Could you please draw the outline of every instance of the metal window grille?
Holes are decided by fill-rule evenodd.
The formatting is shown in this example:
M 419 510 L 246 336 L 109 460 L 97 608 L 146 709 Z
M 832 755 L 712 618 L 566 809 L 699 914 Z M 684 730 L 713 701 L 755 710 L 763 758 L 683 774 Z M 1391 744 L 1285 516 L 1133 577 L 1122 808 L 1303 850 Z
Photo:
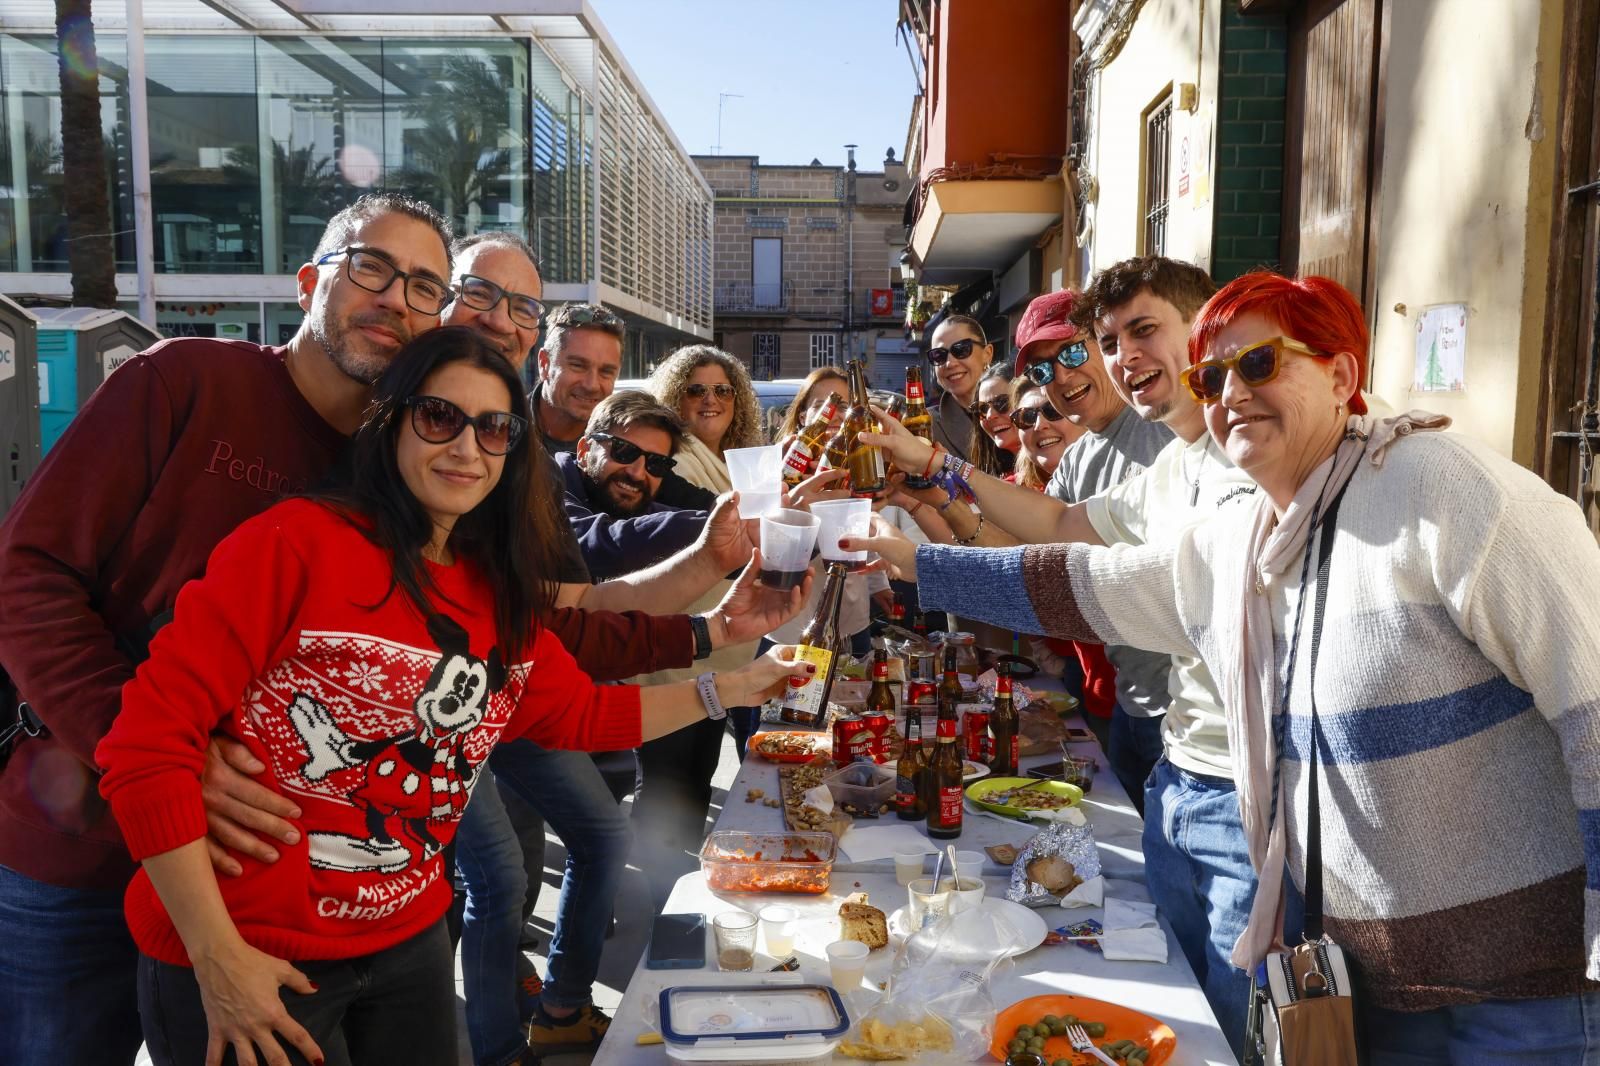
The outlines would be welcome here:
M 809 361 L 810 369 L 816 369 L 824 366 L 835 365 L 837 361 L 837 336 L 830 333 L 811 333 L 810 338 L 810 357 Z
M 1170 95 L 1147 116 L 1145 128 L 1145 200 L 1144 253 L 1148 255 L 1165 255 L 1167 248 L 1171 152 L 1171 124 L 1173 107 Z
M 780 365 L 780 334 L 773 332 L 753 333 L 753 362 L 752 369 L 754 377 L 759 380 L 773 380 L 778 376 Z

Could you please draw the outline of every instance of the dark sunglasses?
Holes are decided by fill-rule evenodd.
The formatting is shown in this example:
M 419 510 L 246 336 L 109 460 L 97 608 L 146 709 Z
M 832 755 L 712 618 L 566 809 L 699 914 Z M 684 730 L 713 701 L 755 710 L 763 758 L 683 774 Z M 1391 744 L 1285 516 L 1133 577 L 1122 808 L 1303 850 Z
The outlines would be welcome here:
M 732 399 L 735 394 L 735 389 L 733 385 L 724 383 L 709 385 L 702 383 L 692 383 L 685 386 L 685 394 L 692 399 L 701 399 L 707 394 L 708 390 L 712 391 L 718 399 L 727 400 Z
M 981 400 L 973 405 L 972 410 L 980 420 L 987 419 L 991 412 L 998 415 L 1006 415 L 1012 406 L 1009 396 L 1002 395 L 990 400 Z
M 525 434 L 527 422 L 511 412 L 484 412 L 472 417 L 450 401 L 435 396 L 412 396 L 403 403 L 411 409 L 413 431 L 424 441 L 434 444 L 444 444 L 453 441 L 469 423 L 473 426 L 479 448 L 489 454 L 504 455 L 516 447 Z
M 1041 416 L 1047 420 L 1054 422 L 1062 420 L 1063 416 L 1048 399 L 1044 404 L 1036 406 L 1022 406 L 1011 412 L 1009 419 L 1012 425 L 1019 430 L 1032 430 Z
M 570 305 L 562 309 L 553 325 L 564 326 L 578 326 L 593 325 L 622 328 L 625 324 L 620 317 L 601 307 Z
M 589 438 L 602 444 L 607 450 L 612 461 L 624 466 L 630 466 L 642 456 L 645 460 L 645 470 L 649 475 L 659 478 L 670 474 L 675 466 L 675 457 L 647 451 L 627 440 L 605 432 L 593 432 L 588 434 Z
M 950 356 L 964 361 L 969 358 L 975 346 L 983 342 L 968 338 L 953 343 L 947 347 L 937 347 L 929 349 L 927 353 L 928 361 L 935 367 L 943 366 Z
M 1089 353 L 1086 341 L 1080 340 L 1068 344 L 1051 358 L 1031 364 L 1026 368 L 1025 372 L 1029 380 L 1038 386 L 1046 386 L 1054 381 L 1058 363 L 1062 368 L 1073 369 L 1083 366 L 1088 361 Z
M 1269 383 L 1277 376 L 1286 351 L 1311 356 L 1322 354 L 1303 343 L 1288 337 L 1280 336 L 1242 348 L 1233 356 L 1223 359 L 1209 359 L 1196 363 L 1183 371 L 1179 378 L 1198 404 L 1210 404 L 1218 401 L 1224 389 L 1228 372 L 1233 369 L 1247 386 L 1256 387 Z
M 492 312 L 502 301 L 506 302 L 510 319 L 518 325 L 531 329 L 538 329 L 545 309 L 543 303 L 534 297 L 525 294 L 512 292 L 489 280 L 475 275 L 463 274 L 455 288 L 461 302 L 467 306 L 483 312 Z

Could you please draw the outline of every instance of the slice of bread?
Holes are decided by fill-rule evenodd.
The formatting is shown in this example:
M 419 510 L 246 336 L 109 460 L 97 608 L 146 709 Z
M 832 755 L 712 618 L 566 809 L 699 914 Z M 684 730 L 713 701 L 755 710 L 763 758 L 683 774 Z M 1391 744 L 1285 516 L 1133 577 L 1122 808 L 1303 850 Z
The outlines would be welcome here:
M 841 939 L 863 942 L 872 950 L 888 945 L 887 919 L 883 911 L 866 903 L 849 900 L 840 905 Z

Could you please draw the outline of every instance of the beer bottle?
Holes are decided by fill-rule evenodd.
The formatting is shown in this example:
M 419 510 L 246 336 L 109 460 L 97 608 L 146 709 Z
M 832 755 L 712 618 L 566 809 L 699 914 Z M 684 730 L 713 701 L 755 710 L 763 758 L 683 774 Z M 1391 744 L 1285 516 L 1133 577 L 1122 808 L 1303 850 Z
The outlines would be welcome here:
M 955 672 L 954 649 L 946 649 L 944 677 L 938 689 L 938 713 L 934 751 L 929 762 L 927 831 L 930 838 L 941 839 L 953 838 L 960 835 L 963 815 L 963 762 L 958 742 L 960 685 Z
M 849 365 L 850 385 L 850 406 L 841 429 L 846 460 L 850 474 L 850 490 L 854 496 L 876 497 L 887 488 L 885 463 L 881 448 L 863 443 L 858 439 L 861 433 L 878 431 L 879 426 L 871 416 L 870 402 L 865 383 L 864 364 L 858 360 L 852 360 Z
M 816 667 L 816 673 L 808 679 L 791 677 L 781 705 L 780 718 L 783 722 L 808 728 L 820 728 L 826 717 L 828 696 L 833 682 L 840 643 L 838 617 L 846 573 L 843 563 L 828 563 L 826 582 L 815 613 L 802 631 L 795 657 Z
M 1018 772 L 1019 739 L 1018 734 L 1018 718 L 1012 694 L 1011 664 L 1002 660 L 996 666 L 998 674 L 994 701 L 989 723 L 994 742 L 990 768 L 995 776 L 1016 776 Z
M 872 683 L 865 702 L 866 708 L 870 711 L 882 711 L 893 721 L 897 712 L 897 701 L 889 675 L 888 655 L 884 647 L 875 648 L 872 670 Z
M 903 750 L 896 767 L 895 811 L 900 820 L 924 820 L 928 815 L 927 790 L 928 760 L 922 744 L 922 731 L 920 709 L 910 705 L 906 720 L 906 732 Z
M 794 487 L 811 474 L 818 460 L 824 452 L 830 433 L 832 421 L 838 411 L 838 397 L 830 397 L 816 419 L 802 427 L 784 455 L 782 476 L 785 487 Z
M 932 416 L 926 405 L 920 367 L 908 366 L 905 373 L 905 392 L 906 402 L 904 412 L 900 418 L 901 424 L 915 436 L 932 443 L 933 439 L 931 430 Z M 921 477 L 919 471 L 907 471 L 906 487 L 918 489 L 929 487 L 933 482 Z

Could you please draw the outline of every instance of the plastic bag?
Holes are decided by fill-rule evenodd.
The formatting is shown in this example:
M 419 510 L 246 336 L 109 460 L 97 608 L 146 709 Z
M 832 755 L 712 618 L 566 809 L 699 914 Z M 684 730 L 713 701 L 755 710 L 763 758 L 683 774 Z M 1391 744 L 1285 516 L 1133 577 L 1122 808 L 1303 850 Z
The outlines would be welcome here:
M 1005 958 L 994 945 L 1015 943 L 1018 934 L 1008 921 L 993 909 L 979 907 L 946 917 L 907 937 L 898 950 L 884 997 L 861 1017 L 840 1050 L 851 1057 L 874 1059 L 916 1059 L 920 1064 L 967 1063 L 988 1055 L 996 1009 L 990 990 L 992 975 Z

